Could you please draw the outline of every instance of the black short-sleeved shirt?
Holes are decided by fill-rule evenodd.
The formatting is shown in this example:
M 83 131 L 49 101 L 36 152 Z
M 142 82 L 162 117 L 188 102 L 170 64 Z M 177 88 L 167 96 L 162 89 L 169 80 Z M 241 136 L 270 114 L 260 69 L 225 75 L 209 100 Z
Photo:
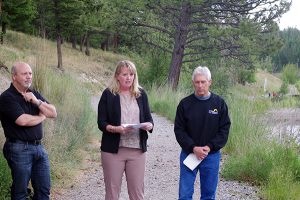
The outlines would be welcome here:
M 6 138 L 23 140 L 24 141 L 39 140 L 43 138 L 42 122 L 34 126 L 20 126 L 15 123 L 16 119 L 23 114 L 39 115 L 39 108 L 34 104 L 30 102 L 26 102 L 21 93 L 18 92 L 12 83 L 9 88 L 1 94 L 0 99 L 0 118 L 4 132 Z M 41 95 L 41 94 L 34 90 L 29 90 L 35 95 L 38 100 L 46 101 Z

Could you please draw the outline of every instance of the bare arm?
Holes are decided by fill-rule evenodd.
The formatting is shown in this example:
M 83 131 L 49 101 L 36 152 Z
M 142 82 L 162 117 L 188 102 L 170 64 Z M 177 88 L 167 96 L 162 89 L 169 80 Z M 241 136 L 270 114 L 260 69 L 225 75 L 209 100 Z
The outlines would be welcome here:
M 111 133 L 127 134 L 127 133 L 133 129 L 134 128 L 128 127 L 119 126 L 107 125 L 106 128 L 107 131 Z
M 44 102 L 39 99 L 37 99 L 35 95 L 31 92 L 26 92 L 28 93 L 23 93 L 23 96 L 25 100 L 34 104 L 37 105 L 40 110 L 40 112 L 48 118 L 56 118 L 57 116 L 57 114 L 55 106 L 46 102 Z
M 39 108 L 40 110 L 43 114 L 44 115 L 48 118 L 56 118 L 57 116 L 57 114 L 55 106 L 51 104 L 46 103 L 48 102 L 43 102 L 39 100 L 37 105 L 39 105 Z
M 35 115 L 25 114 L 20 115 L 16 120 L 15 123 L 20 126 L 34 126 L 42 122 L 46 119 L 46 116 L 41 113 L 39 115 Z

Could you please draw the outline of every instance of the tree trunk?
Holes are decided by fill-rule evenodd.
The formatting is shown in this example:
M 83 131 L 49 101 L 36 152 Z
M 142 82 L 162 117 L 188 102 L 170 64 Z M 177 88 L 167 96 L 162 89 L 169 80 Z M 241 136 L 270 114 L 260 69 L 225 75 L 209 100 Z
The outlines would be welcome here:
M 170 67 L 169 70 L 168 79 L 168 83 L 174 90 L 177 89 L 178 84 L 184 55 L 184 51 L 186 43 L 188 32 L 188 27 L 190 23 L 191 15 L 191 7 L 190 3 L 183 3 L 181 10 L 180 19 L 179 23 L 176 27 L 175 40 Z
M 85 34 L 81 36 L 80 43 L 80 51 L 83 52 L 83 47 L 85 43 L 86 39 L 86 34 Z
M 71 35 L 72 47 L 74 49 L 76 49 L 76 35 L 74 34 Z
M 90 56 L 89 43 L 89 36 L 90 36 L 88 32 L 86 35 L 86 45 L 85 54 L 88 56 Z
M 61 43 L 62 45 L 61 37 L 60 33 L 58 33 L 57 38 L 57 51 L 58 63 L 57 67 L 62 70 L 63 69 L 62 62 L 62 56 Z
M 4 41 L 4 36 L 6 33 L 6 27 L 7 23 L 2 22 L 1 26 L 2 28 L 2 30 L 0 34 L 0 41 L 2 45 Z
M 120 35 L 117 33 L 116 32 L 113 36 L 113 51 L 116 53 L 118 49 L 120 41 Z
M 43 15 L 40 20 L 39 34 L 41 38 L 42 37 L 44 40 L 46 38 L 46 34 L 45 19 Z
M 108 48 L 109 42 L 109 35 L 107 35 L 105 40 L 101 42 L 101 49 L 104 51 L 108 51 L 109 46 Z
M 41 38 L 42 37 L 44 40 L 46 37 L 46 30 L 44 26 L 41 26 L 39 30 L 39 34 Z
M 2 17 L 2 0 L 0 0 L 0 19 L 1 27 L 0 38 L 0 42 L 2 46 L 3 44 L 3 37 L 4 33 L 3 28 L 4 30 L 3 26 L 4 22 L 3 24 Z
M 61 30 L 59 22 L 59 16 L 58 1 L 56 0 L 54 2 L 55 15 L 56 31 L 57 48 L 57 55 L 58 63 L 57 67 L 62 70 L 63 69 L 62 64 L 62 52 L 61 47 L 62 41 L 61 34 Z

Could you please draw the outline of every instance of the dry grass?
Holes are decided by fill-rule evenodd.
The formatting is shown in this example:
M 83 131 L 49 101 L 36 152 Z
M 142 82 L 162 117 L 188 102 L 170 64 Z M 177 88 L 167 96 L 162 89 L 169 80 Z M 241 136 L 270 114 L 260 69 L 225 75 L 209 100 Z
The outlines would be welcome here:
M 6 89 L 7 89 L 10 83 L 9 73 L 4 70 L 5 69 L 0 69 L 0 94 Z
M 263 88 L 265 80 L 266 80 L 266 89 L 271 92 L 274 91 L 279 91 L 280 88 L 282 83 L 281 79 L 280 79 L 277 77 L 276 76 L 264 71 L 258 71 L 256 74 L 256 81 L 257 85 Z
M 91 56 L 87 56 L 78 49 L 73 49 L 70 44 L 65 42 L 62 46 L 63 64 L 64 71 L 65 71 L 73 75 L 80 80 L 86 83 L 93 92 L 98 94 L 106 85 L 117 62 L 122 59 L 126 59 L 126 57 L 121 55 L 110 52 L 106 52 L 98 49 L 90 49 Z M 56 68 L 57 64 L 57 55 L 56 42 L 34 37 L 21 33 L 10 31 L 8 31 L 4 39 L 4 44 L 0 50 L 0 61 L 10 68 L 14 62 L 19 60 L 27 62 L 32 66 L 37 66 L 37 63 L 41 63 L 48 67 Z
M 238 92 L 238 94 L 247 97 L 259 97 L 265 95 L 267 95 L 264 90 L 264 84 L 266 79 L 266 92 L 278 92 L 280 89 L 282 82 L 276 75 L 270 74 L 270 73 L 259 70 L 258 71 L 255 75 L 255 78 L 256 82 L 254 83 L 249 84 L 245 85 L 235 85 L 235 87 L 234 87 Z

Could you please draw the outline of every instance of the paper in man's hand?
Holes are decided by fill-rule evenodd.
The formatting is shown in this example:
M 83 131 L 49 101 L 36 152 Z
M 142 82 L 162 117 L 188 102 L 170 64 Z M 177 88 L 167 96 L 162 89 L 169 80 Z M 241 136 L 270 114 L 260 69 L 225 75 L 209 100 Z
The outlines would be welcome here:
M 183 162 L 189 169 L 193 170 L 200 164 L 202 160 L 198 159 L 194 153 L 190 153 Z

